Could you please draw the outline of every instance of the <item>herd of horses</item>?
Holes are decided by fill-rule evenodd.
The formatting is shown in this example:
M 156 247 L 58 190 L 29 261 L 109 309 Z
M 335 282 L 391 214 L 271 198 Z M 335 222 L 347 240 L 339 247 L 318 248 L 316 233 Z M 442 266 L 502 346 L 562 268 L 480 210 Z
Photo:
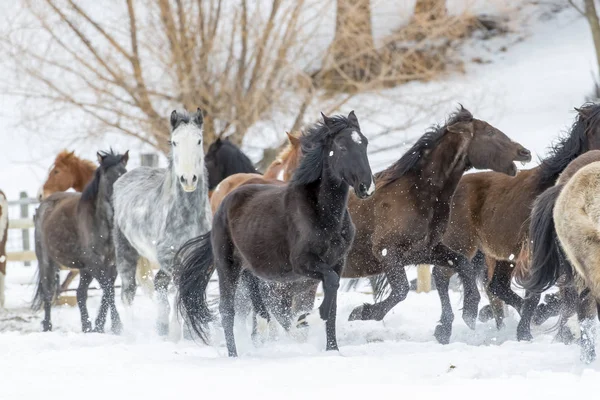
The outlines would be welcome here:
M 516 338 L 531 340 L 530 323 L 541 323 L 549 314 L 560 314 L 557 337 L 566 342 L 574 339 L 565 322 L 576 312 L 581 325 L 581 359 L 589 363 L 595 358 L 594 329 L 600 298 L 600 187 L 600 104 L 586 103 L 580 109 L 569 133 L 555 142 L 546 158 L 532 169 L 518 171 L 514 162 L 531 162 L 531 152 L 488 123 L 475 117 L 462 106 L 441 125 L 431 128 L 391 166 L 373 175 L 367 155 L 368 142 L 354 113 L 323 118 L 299 135 L 288 134 L 288 145 L 262 175 L 245 154 L 227 139 L 217 139 L 204 153 L 202 112 L 173 111 L 170 117 L 170 150 L 168 168 L 139 167 L 127 172 L 128 153 L 98 152 L 99 167 L 66 151 L 58 155 L 40 192 L 42 200 L 35 214 L 35 244 L 40 274 L 33 307 L 44 308 L 43 331 L 51 330 L 51 306 L 60 289 L 58 272 L 61 265 L 81 271 L 77 296 L 83 332 L 103 331 L 109 311 L 113 333 L 123 329 L 115 303 L 115 278 L 121 276 L 123 304 L 131 306 L 137 289 L 136 266 L 141 256 L 159 268 L 154 280 L 158 306 L 157 328 L 160 335 L 179 334 L 181 316 L 188 333 L 207 341 L 207 327 L 214 317 L 207 302 L 206 289 L 215 269 L 218 275 L 220 315 L 229 356 L 237 356 L 234 328 L 236 290 L 246 290 L 254 316 L 254 330 L 273 318 L 287 331 L 305 328 L 315 319 L 325 320 L 326 350 L 338 349 L 335 328 L 339 278 L 379 277 L 373 285 L 386 299 L 355 307 L 350 320 L 382 320 L 391 309 L 406 298 L 410 288 L 405 266 L 430 263 L 443 310 L 434 335 L 441 344 L 450 341 L 454 316 L 448 293 L 450 277 L 457 272 L 464 288 L 463 321 L 474 330 L 477 318 L 494 318 L 501 328 L 505 303 L 515 308 L 521 316 Z M 95 277 L 103 291 L 99 314 L 93 327 L 86 308 L 88 286 Z M 558 285 L 553 307 L 538 305 L 542 291 Z M 478 280 L 482 278 L 491 304 L 479 312 Z M 171 311 L 166 293 L 173 280 L 177 299 Z M 321 283 L 324 295 L 320 307 L 313 310 L 316 291 Z M 511 289 L 513 278 L 527 291 L 524 299 Z M 470 169 L 491 170 L 465 174 Z

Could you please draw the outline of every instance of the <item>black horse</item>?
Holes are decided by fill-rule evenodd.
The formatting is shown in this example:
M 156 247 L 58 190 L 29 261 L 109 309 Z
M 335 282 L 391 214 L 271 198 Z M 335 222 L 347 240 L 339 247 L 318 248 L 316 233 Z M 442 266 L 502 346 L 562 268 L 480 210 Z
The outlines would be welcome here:
M 209 191 L 213 191 L 221 181 L 230 176 L 237 173 L 258 173 L 252 162 L 241 150 L 227 139 L 219 138 L 210 145 L 205 156 L 205 163 L 209 178 Z
M 362 134 L 356 117 L 352 111 L 348 117 L 338 116 L 331 118 L 323 116 L 324 121 L 313 126 L 301 139 L 304 156 L 289 185 L 246 185 L 235 190 L 228 195 L 215 214 L 212 233 L 188 241 L 179 251 L 181 263 L 177 278 L 179 289 L 178 306 L 185 318 L 200 337 L 205 339 L 206 324 L 210 319 L 210 312 L 206 305 L 205 290 L 213 270 L 213 260 L 219 276 L 220 296 L 220 310 L 229 356 L 237 356 L 233 331 L 235 290 L 243 267 L 262 279 L 285 282 L 308 278 L 321 281 L 324 289 L 324 299 L 319 309 L 321 319 L 326 320 L 327 350 L 338 349 L 335 330 L 337 291 L 341 272 L 354 237 L 355 230 L 347 208 L 349 186 L 353 187 L 358 197 L 364 199 L 373 194 L 375 187 L 367 155 L 367 140 Z M 261 296 L 254 294 L 251 298 L 255 310 L 264 318 L 270 320 Z
M 80 282 L 77 291 L 77 302 L 80 309 L 82 328 L 83 332 L 90 332 L 92 328 L 86 305 L 88 288 L 93 278 L 98 281 L 103 291 L 99 314 L 95 322 L 95 331 L 103 332 L 107 314 L 110 307 L 113 333 L 121 332 L 121 324 L 115 303 L 114 283 L 117 275 L 115 260 L 115 252 L 112 237 L 112 222 L 113 210 L 111 202 L 114 182 L 125 173 L 128 159 L 128 151 L 124 155 L 111 153 L 98 152 L 98 160 L 100 164 L 95 173 L 93 180 L 87 185 L 82 193 L 73 193 L 59 192 L 51 195 L 40 204 L 35 216 L 35 247 L 39 270 L 37 288 L 32 307 L 38 309 L 44 306 L 45 315 L 42 325 L 43 332 L 52 330 L 51 315 L 51 305 L 54 297 L 58 290 L 57 279 L 60 265 L 80 269 Z

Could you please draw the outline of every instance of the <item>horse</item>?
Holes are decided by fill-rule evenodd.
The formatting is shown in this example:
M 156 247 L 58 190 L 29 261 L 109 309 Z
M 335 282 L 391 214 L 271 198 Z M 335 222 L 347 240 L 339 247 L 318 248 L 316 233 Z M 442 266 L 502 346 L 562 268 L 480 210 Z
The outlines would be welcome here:
M 337 292 L 341 272 L 352 243 L 355 230 L 347 208 L 349 189 L 352 185 L 358 198 L 364 199 L 374 194 L 375 186 L 367 156 L 367 139 L 361 132 L 357 117 L 352 111 L 348 116 L 323 117 L 323 121 L 312 126 L 300 138 L 304 155 L 289 185 L 244 185 L 233 191 L 225 198 L 214 217 L 212 232 L 188 241 L 178 252 L 181 265 L 177 274 L 179 290 L 178 307 L 196 333 L 206 342 L 206 324 L 211 318 L 206 302 L 206 287 L 215 267 L 219 276 L 220 298 L 220 310 L 229 356 L 236 357 L 237 353 L 233 331 L 235 290 L 242 268 L 249 270 L 253 275 L 266 280 L 287 281 L 309 278 L 322 282 L 325 295 L 319 310 L 320 318 L 326 321 L 326 350 L 338 350 L 335 328 Z M 260 296 L 251 296 L 254 308 L 267 321 L 269 316 Z
M 572 287 L 577 290 L 576 303 L 577 313 L 581 331 L 580 345 L 581 349 L 581 360 L 588 364 L 596 359 L 595 344 L 595 320 L 600 302 L 600 231 L 600 204 L 597 199 L 600 188 L 600 161 L 595 161 L 582 167 L 570 178 L 545 191 L 535 202 L 530 224 L 530 236 L 531 266 L 528 276 L 519 282 L 529 291 L 539 293 L 551 287 L 561 278 L 561 286 Z
M 126 171 L 126 166 L 129 157 L 128 152 L 122 155 L 111 151 L 97 153 L 100 165 L 96 170 L 94 178 L 85 188 L 82 193 L 70 193 L 60 192 L 51 195 L 41 202 L 34 215 L 35 237 L 35 249 L 38 262 L 38 272 L 37 287 L 32 305 L 34 310 L 39 310 L 43 304 L 45 314 L 42 324 L 43 331 L 52 331 L 51 305 L 57 290 L 58 267 L 60 264 L 79 269 L 81 275 L 77 295 L 77 301 L 80 311 L 83 332 L 92 332 L 92 326 L 87 309 L 87 293 L 89 285 L 94 277 L 100 284 L 103 291 L 100 309 L 95 324 L 94 332 L 103 332 L 107 314 L 109 309 L 111 314 L 111 328 L 114 333 L 121 333 L 121 322 L 115 304 L 114 283 L 117 275 L 111 229 L 113 212 L 111 201 L 114 184 Z
M 82 159 L 76 156 L 73 151 L 62 150 L 56 157 L 54 162 L 49 169 L 48 177 L 38 192 L 38 200 L 42 201 L 55 192 L 64 192 L 71 188 L 78 192 L 82 192 L 85 187 L 93 178 L 97 168 L 95 164 L 88 160 Z
M 536 197 L 555 184 L 556 179 L 572 160 L 589 150 L 600 149 L 600 104 L 587 103 L 577 110 L 577 115 L 569 134 L 563 137 L 552 147 L 549 155 L 536 167 L 526 170 L 521 170 L 514 179 L 496 172 L 482 172 L 465 175 L 458 184 L 452 203 L 450 223 L 443 237 L 443 244 L 469 259 L 473 259 L 478 249 L 488 257 L 488 264 L 490 281 L 487 286 L 490 293 L 513 307 L 520 313 L 524 311 L 523 299 L 511 290 L 510 285 L 515 259 L 520 253 L 527 240 L 527 222 Z M 442 312 L 441 323 L 435 337 L 442 343 L 447 343 L 451 333 L 451 325 L 454 318 L 448 295 L 448 284 L 452 271 L 436 263 L 430 262 L 436 265 L 433 270 L 433 274 L 442 304 Z M 517 340 L 528 340 L 532 338 L 529 327 L 531 322 L 522 318 L 517 329 Z M 469 281 L 471 286 L 475 284 L 475 274 L 459 270 L 458 271 L 464 286 Z M 496 312 L 497 326 L 502 326 L 502 312 Z M 474 296 L 469 302 L 479 301 L 479 296 Z M 470 293 L 465 291 L 465 303 Z M 528 307 L 536 307 L 529 302 Z M 533 312 L 526 312 L 527 316 Z
M 157 328 L 159 335 L 167 335 L 169 331 L 169 307 L 167 291 L 171 278 L 175 253 L 185 242 L 210 230 L 212 216 L 208 199 L 207 171 L 204 164 L 203 139 L 203 112 L 199 109 L 193 114 L 183 112 L 173 111 L 170 117 L 170 149 L 168 169 L 160 168 L 139 167 L 128 172 L 115 184 L 113 199 L 114 205 L 114 238 L 116 251 L 117 269 L 121 277 L 122 285 L 122 300 L 126 306 L 131 306 L 136 290 L 135 274 L 137 257 L 142 256 L 160 268 L 155 277 L 155 288 L 158 298 L 158 315 Z
M 208 186 L 210 193 L 214 190 L 222 180 L 232 175 L 239 173 L 256 173 L 258 172 L 249 158 L 236 146 L 230 142 L 228 138 L 223 139 L 217 138 L 209 147 L 206 153 L 204 162 L 208 173 Z
M 407 296 L 410 288 L 404 266 L 418 264 L 426 260 L 434 260 L 438 263 L 459 269 L 473 270 L 469 260 L 440 243 L 450 220 L 450 205 L 457 185 L 464 172 L 472 168 L 489 169 L 511 176 L 517 173 L 515 161 L 530 161 L 531 152 L 512 140 L 502 132 L 485 121 L 477 119 L 462 106 L 449 117 L 444 125 L 434 127 L 428 131 L 395 163 L 377 175 L 377 190 L 375 195 L 366 202 L 357 202 L 352 196 L 349 201 L 349 210 L 358 231 L 342 277 L 355 278 L 385 273 L 392 290 L 387 298 L 374 304 L 365 304 L 354 309 L 349 320 L 382 320 L 387 313 Z M 465 303 L 467 324 L 474 329 L 477 307 Z M 472 296 L 479 296 L 476 284 L 465 289 Z
M 5 194 L 0 189 L 0 308 L 3 308 L 5 303 L 5 285 L 6 267 L 7 259 L 6 246 L 8 235 L 9 216 L 8 213 L 8 202 Z
M 301 156 L 300 143 L 298 138 L 291 134 L 286 132 L 288 139 L 288 145 L 284 149 L 269 166 L 263 175 L 256 173 L 237 173 L 229 176 L 222 180 L 213 191 L 210 199 L 212 212 L 215 213 L 225 196 L 236 188 L 251 181 L 253 183 L 277 183 L 273 180 L 288 182 L 294 172 L 298 167 Z
M 77 192 L 82 192 L 85 187 L 94 177 L 95 172 L 97 168 L 93 162 L 76 156 L 73 151 L 63 150 L 56 157 L 54 163 L 50 166 L 47 179 L 38 192 L 38 199 L 41 201 L 54 193 L 67 191 L 72 188 Z M 137 279 L 143 286 L 145 292 L 149 293 L 152 287 L 152 267 L 144 260 L 140 258 L 137 271 Z M 70 269 L 68 274 L 60 287 L 61 292 L 66 291 L 72 282 L 79 273 L 77 269 Z

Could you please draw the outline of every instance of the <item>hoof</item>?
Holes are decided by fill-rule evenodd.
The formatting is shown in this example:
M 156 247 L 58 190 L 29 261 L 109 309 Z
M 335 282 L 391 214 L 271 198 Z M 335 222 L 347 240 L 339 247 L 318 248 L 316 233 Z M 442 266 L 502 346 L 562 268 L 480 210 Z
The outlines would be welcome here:
M 121 335 L 123 331 L 123 327 L 122 323 L 118 322 L 119 323 L 113 323 L 111 327 L 111 332 L 116 335 Z
M 96 326 L 92 331 L 92 332 L 97 333 L 103 333 L 101 334 L 105 333 L 104 328 L 100 326 Z
M 471 315 L 463 313 L 463 320 L 466 324 L 471 330 L 475 330 L 476 328 L 476 313 L 475 315 Z
M 484 323 L 489 321 L 494 318 L 494 316 L 492 308 L 490 305 L 485 305 L 487 306 L 482 307 L 480 311 L 479 312 L 479 320 Z
M 583 363 L 588 364 L 592 363 L 596 358 L 596 354 L 595 349 L 590 349 L 592 350 L 584 351 L 582 349 L 582 352 L 580 356 L 580 359 Z
M 437 341 L 441 344 L 449 344 L 449 342 L 451 334 L 451 327 L 443 326 L 444 325 L 439 325 L 435 327 L 434 335 Z
M 573 343 L 575 341 L 575 337 L 571 330 L 566 326 L 562 326 L 558 331 L 554 338 L 554 341 L 568 345 Z
M 531 335 L 530 331 L 520 330 L 518 328 L 517 335 L 517 340 L 520 341 L 529 341 L 533 340 L 533 336 Z
M 42 321 L 42 331 L 44 332 L 48 332 L 52 331 L 52 323 L 50 322 Z
M 298 319 L 296 326 L 297 329 L 305 329 L 312 325 L 318 324 L 318 323 L 323 321 L 319 316 L 315 309 L 312 312 L 306 313 L 300 316 Z
M 93 332 L 92 331 L 92 326 L 91 322 L 87 321 L 82 323 L 82 332 L 87 333 Z
M 159 336 L 167 336 L 169 332 L 169 327 L 168 323 L 158 323 L 157 326 L 157 332 Z

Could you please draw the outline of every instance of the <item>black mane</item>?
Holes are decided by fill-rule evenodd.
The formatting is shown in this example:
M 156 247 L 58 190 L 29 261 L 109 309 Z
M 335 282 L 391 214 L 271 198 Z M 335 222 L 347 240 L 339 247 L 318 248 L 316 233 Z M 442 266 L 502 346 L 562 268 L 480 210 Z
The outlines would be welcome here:
M 589 129 L 597 127 L 600 120 L 600 104 L 586 103 L 578 110 L 578 115 L 571 129 L 569 134 L 559 139 L 557 143 L 551 146 L 549 156 L 542 160 L 540 166 L 541 170 L 538 184 L 539 188 L 544 189 L 555 184 L 559 174 L 565 169 L 570 162 L 588 150 L 587 133 Z
M 101 165 L 96 169 L 93 180 L 87 184 L 82 193 L 80 201 L 85 202 L 93 202 L 97 198 L 99 190 L 102 171 L 114 166 L 121 162 L 123 155 L 114 153 L 114 152 L 111 148 L 109 152 L 103 151 L 99 152 L 103 159 Z
M 424 151 L 435 147 L 447 131 L 447 127 L 458 122 L 469 122 L 473 120 L 473 115 L 461 105 L 457 111 L 451 114 L 444 125 L 434 125 L 423 135 L 416 142 L 399 160 L 386 169 L 374 175 L 379 186 L 384 186 L 400 178 L 410 171 L 417 167 L 417 165 L 422 156 Z
M 332 117 L 328 118 L 330 126 L 326 126 L 323 122 L 318 122 L 313 125 L 301 135 L 300 140 L 301 143 L 302 159 L 297 169 L 293 175 L 290 184 L 297 185 L 305 185 L 316 181 L 321 177 L 323 165 L 325 146 L 330 137 L 351 125 L 348 118 L 340 115 Z

